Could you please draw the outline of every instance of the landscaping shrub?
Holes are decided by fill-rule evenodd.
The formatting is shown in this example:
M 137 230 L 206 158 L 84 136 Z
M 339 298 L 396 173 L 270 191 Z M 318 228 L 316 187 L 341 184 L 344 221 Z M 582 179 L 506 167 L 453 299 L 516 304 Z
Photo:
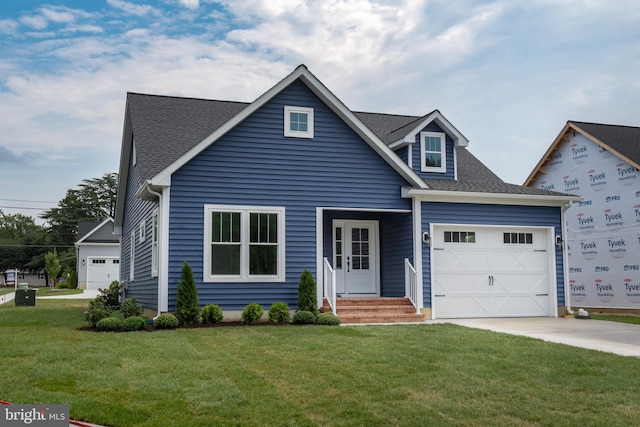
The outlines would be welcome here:
M 204 306 L 202 310 L 202 319 L 204 323 L 217 323 L 223 320 L 224 316 L 222 311 L 218 305 L 213 304 L 209 304 Z
M 119 318 L 113 317 L 106 317 L 97 322 L 96 327 L 97 331 L 104 331 L 111 332 L 118 331 L 122 330 L 123 326 L 123 320 Z
M 288 322 L 290 318 L 290 314 L 288 305 L 283 302 L 275 302 L 270 308 L 268 312 L 269 321 L 275 323 Z
M 77 285 L 78 279 L 76 271 L 71 270 L 69 274 L 66 283 L 68 289 L 76 289 Z
M 261 318 L 263 314 L 263 309 L 259 304 L 255 303 L 250 303 L 243 309 L 242 314 L 242 321 L 248 324 L 256 324 Z
M 101 320 L 110 316 L 111 314 L 111 309 L 105 306 L 103 302 L 97 300 L 93 300 L 89 302 L 89 307 L 84 313 L 87 321 L 91 327 L 96 327 L 97 323 Z
M 119 282 L 116 280 L 111 283 L 108 289 L 99 288 L 99 295 L 96 297 L 96 301 L 101 301 L 105 306 L 112 310 L 118 310 L 120 307 L 120 298 L 124 293 L 124 292 Z
M 143 313 L 144 307 L 138 303 L 136 298 L 125 298 L 121 305 L 120 309 L 122 314 L 125 319 L 134 316 L 139 316 Z
M 175 315 L 181 324 L 190 325 L 198 323 L 200 318 L 200 313 L 197 289 L 195 283 L 192 270 L 189 264 L 185 260 L 182 270 L 181 280 L 177 287 L 176 302 L 176 308 Z
M 137 315 L 135 315 L 125 318 L 122 324 L 122 329 L 125 331 L 136 331 L 141 330 L 145 328 L 145 319 Z
M 156 328 L 161 329 L 175 329 L 179 324 L 178 319 L 172 314 L 168 313 L 164 313 L 157 317 L 154 322 Z
M 318 325 L 326 325 L 335 326 L 340 325 L 341 322 L 339 318 L 332 313 L 330 312 L 326 312 L 328 313 L 323 313 L 317 316 L 314 322 Z
M 297 311 L 309 311 L 317 315 L 319 313 L 316 292 L 316 284 L 312 274 L 309 270 L 306 269 L 301 273 L 298 291 L 298 302 Z
M 295 324 L 313 324 L 315 323 L 316 315 L 313 313 L 309 311 L 297 311 L 294 315 L 292 321 Z

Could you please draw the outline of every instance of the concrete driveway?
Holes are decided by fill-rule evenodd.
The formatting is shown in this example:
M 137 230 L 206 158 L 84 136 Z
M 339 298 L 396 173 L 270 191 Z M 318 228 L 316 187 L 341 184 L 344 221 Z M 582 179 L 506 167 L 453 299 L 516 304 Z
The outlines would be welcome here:
M 493 318 L 489 319 L 447 319 L 428 321 L 426 323 L 451 323 L 467 327 L 483 329 L 509 334 L 525 336 L 551 342 L 564 344 L 583 348 L 608 352 L 624 356 L 640 357 L 640 325 L 589 319 L 561 318 Z

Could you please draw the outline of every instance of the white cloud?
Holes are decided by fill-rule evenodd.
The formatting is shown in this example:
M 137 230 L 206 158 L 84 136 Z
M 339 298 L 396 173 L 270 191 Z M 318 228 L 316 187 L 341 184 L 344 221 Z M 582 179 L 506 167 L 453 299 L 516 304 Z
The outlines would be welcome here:
M 190 9 L 198 9 L 199 7 L 199 0 L 178 0 L 181 5 Z
M 16 35 L 19 25 L 15 20 L 11 19 L 2 19 L 4 20 L 0 20 L 0 34 L 12 35 Z
M 20 18 L 20 22 L 24 25 L 32 28 L 38 30 L 45 29 L 48 25 L 48 21 L 45 16 L 39 15 L 24 15 Z
M 129 2 L 122 0 L 107 0 L 107 4 L 114 8 L 121 10 L 135 16 L 160 15 L 159 10 L 149 5 L 140 5 Z

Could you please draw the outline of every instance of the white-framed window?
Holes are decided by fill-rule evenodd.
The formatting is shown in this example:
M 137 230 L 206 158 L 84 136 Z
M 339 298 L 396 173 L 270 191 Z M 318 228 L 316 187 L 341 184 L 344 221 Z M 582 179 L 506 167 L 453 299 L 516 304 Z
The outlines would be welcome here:
M 420 133 L 421 143 L 421 172 L 431 172 L 446 173 L 446 134 L 439 132 L 427 132 L 425 131 Z
M 314 138 L 314 108 L 288 106 L 284 106 L 284 136 L 290 137 L 307 138 Z
M 471 231 L 444 231 L 444 243 L 476 243 L 475 232 Z
M 503 242 L 506 244 L 533 244 L 533 233 L 516 233 L 505 232 L 503 235 Z
M 146 225 L 144 220 L 142 220 L 139 225 L 139 242 L 141 243 L 145 241 L 146 239 Z
M 204 282 L 280 282 L 285 280 L 285 211 L 284 207 L 206 205 L 204 211 L 205 220 L 204 261 Z
M 159 217 L 158 212 L 159 211 L 155 210 L 152 215 L 152 242 L 151 246 L 152 256 L 152 266 L 151 264 L 152 277 L 158 277 L 159 259 L 159 252 L 158 248 L 159 234 Z
M 129 280 L 132 281 L 134 280 L 135 262 L 135 231 L 132 231 L 130 235 L 130 240 L 129 273 Z

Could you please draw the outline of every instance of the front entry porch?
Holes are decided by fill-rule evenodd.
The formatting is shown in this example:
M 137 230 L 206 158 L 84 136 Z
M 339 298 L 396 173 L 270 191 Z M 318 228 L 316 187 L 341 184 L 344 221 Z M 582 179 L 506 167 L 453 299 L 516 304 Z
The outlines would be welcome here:
M 416 309 L 409 298 L 394 297 L 386 298 L 382 297 L 370 298 L 358 298 L 340 297 L 336 299 L 336 314 L 340 319 L 343 324 L 368 323 L 415 323 L 424 321 L 424 315 L 416 312 Z M 332 310 L 327 297 L 323 301 L 322 312 L 331 312 Z

